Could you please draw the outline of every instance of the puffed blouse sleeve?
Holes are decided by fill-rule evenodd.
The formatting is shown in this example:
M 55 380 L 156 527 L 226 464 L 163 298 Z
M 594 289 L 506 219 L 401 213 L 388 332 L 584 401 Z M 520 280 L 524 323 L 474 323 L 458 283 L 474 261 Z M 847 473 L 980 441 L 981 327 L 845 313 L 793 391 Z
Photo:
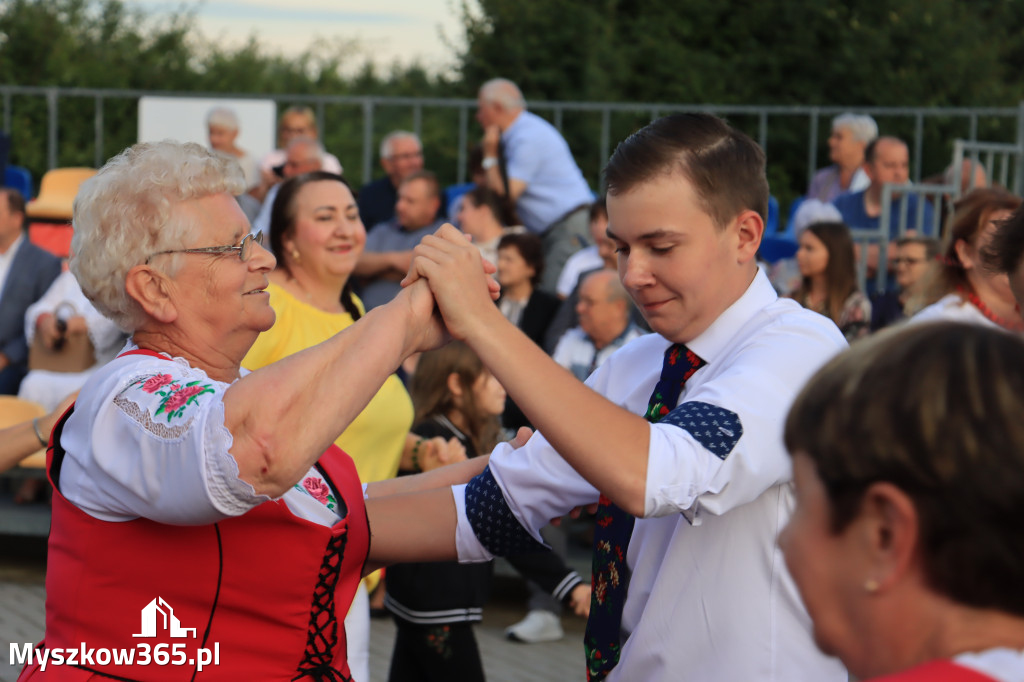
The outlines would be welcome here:
M 58 482 L 63 496 L 87 513 L 102 520 L 121 521 L 142 517 L 168 524 L 199 525 L 242 514 L 269 498 L 256 494 L 251 485 L 238 478 L 238 465 L 230 451 L 234 439 L 225 426 L 224 393 L 230 385 L 210 379 L 206 374 L 182 361 L 137 355 L 118 358 L 97 372 L 83 389 L 60 440 L 66 454 Z

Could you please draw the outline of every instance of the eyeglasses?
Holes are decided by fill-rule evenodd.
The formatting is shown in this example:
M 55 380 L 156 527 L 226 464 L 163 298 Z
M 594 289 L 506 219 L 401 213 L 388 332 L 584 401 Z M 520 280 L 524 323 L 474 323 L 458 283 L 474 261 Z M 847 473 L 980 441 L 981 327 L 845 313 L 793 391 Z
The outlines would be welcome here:
M 188 249 L 168 250 L 155 253 L 150 255 L 144 263 L 148 265 L 151 259 L 159 255 L 179 253 L 200 254 L 222 254 L 234 251 L 237 251 L 241 262 L 246 262 L 251 256 L 255 245 L 263 246 L 264 236 L 264 232 L 259 232 L 255 234 L 250 233 L 245 236 L 238 245 L 207 247 Z
M 927 260 L 923 258 L 904 258 L 898 257 L 892 259 L 893 265 L 898 265 L 903 264 L 910 265 L 914 265 L 922 263 Z

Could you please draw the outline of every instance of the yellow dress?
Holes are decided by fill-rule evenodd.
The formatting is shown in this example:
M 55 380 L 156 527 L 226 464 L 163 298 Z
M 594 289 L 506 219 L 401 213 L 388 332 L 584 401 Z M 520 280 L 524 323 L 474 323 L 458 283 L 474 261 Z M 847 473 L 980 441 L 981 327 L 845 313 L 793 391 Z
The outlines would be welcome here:
M 413 424 L 414 410 L 410 396 L 398 376 L 392 374 L 365 408 L 336 440 L 336 444 L 353 458 L 361 481 L 365 483 L 396 477 L 407 434 Z M 276 314 L 276 322 L 270 330 L 261 333 L 242 362 L 242 366 L 250 370 L 255 370 L 321 342 L 353 324 L 352 316 L 348 313 L 327 313 L 297 299 L 279 285 L 271 283 L 268 288 L 270 303 Z M 356 299 L 357 306 L 363 311 L 362 302 Z

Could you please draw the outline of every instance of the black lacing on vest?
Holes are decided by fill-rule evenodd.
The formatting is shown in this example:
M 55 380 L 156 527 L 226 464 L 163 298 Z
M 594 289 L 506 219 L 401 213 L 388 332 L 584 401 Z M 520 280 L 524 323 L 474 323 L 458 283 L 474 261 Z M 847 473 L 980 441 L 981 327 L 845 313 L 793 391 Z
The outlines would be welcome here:
M 328 542 L 314 591 L 307 636 L 307 642 L 303 657 L 297 669 L 298 673 L 292 681 L 308 678 L 320 682 L 351 682 L 351 678 L 332 666 L 333 652 L 338 644 L 338 631 L 339 625 L 336 615 L 334 594 L 341 571 L 342 559 L 347 541 L 347 533 L 334 537 Z

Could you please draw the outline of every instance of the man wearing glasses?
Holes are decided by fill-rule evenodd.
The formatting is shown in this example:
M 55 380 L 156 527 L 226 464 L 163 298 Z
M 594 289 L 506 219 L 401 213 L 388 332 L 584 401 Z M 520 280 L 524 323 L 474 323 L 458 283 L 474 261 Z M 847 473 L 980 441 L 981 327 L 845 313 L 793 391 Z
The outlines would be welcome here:
M 924 275 L 939 253 L 940 243 L 937 239 L 920 236 L 907 236 L 896 241 L 896 255 L 892 262 L 898 288 L 872 296 L 872 314 L 871 329 L 875 331 L 906 318 L 905 310 L 907 305 L 920 291 Z

